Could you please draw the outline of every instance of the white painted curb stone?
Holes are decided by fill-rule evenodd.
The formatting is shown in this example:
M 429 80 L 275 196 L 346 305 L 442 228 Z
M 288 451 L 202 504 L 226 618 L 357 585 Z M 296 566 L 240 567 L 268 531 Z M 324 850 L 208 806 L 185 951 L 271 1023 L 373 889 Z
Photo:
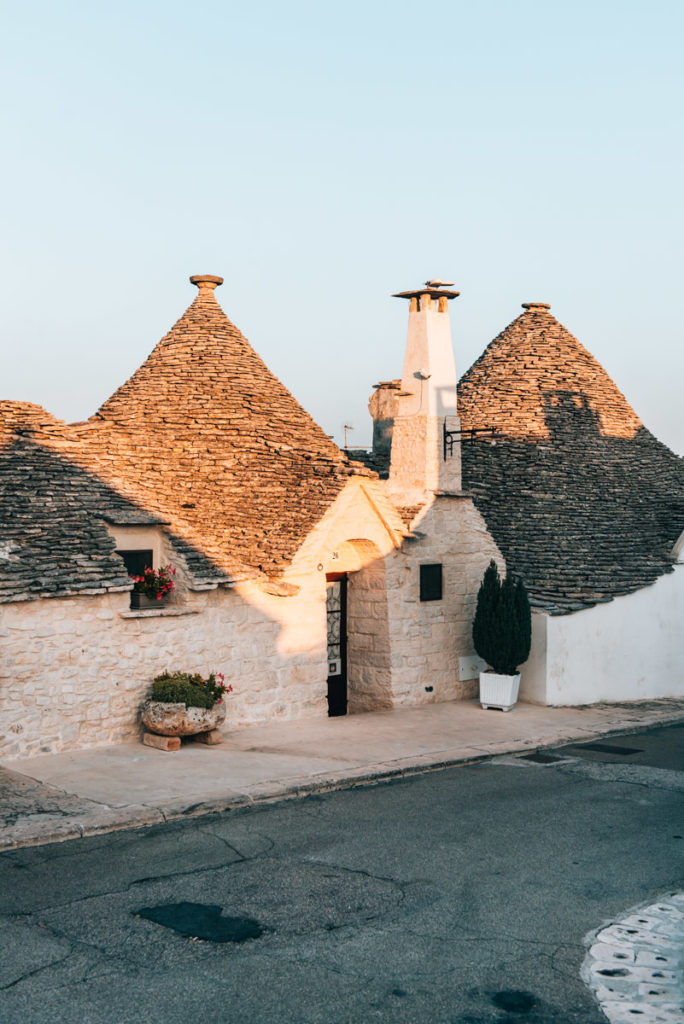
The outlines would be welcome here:
M 644 1024 L 684 1024 L 684 892 L 668 896 L 605 927 L 586 938 L 590 947 L 581 970 L 582 978 L 594 994 L 603 1012 L 612 1024 L 625 1024 L 638 1021 Z

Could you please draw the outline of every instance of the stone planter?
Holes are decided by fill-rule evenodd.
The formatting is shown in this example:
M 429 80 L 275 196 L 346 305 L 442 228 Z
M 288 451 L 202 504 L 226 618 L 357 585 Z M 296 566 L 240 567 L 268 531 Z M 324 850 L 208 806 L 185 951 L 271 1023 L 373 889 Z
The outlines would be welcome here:
M 165 607 L 166 596 L 164 596 L 160 599 L 141 592 L 132 591 L 130 594 L 130 608 L 136 610 L 144 610 L 153 609 L 158 610 Z
M 498 674 L 490 671 L 480 672 L 479 679 L 479 697 L 482 708 L 494 708 L 509 711 L 513 708 L 518 698 L 520 679 L 520 674 L 512 675 Z
M 210 709 L 185 705 L 184 703 L 167 703 L 147 700 L 142 709 L 142 723 L 148 731 L 158 735 L 172 737 L 190 736 L 215 730 L 222 724 L 226 717 L 226 705 L 224 701 L 218 702 Z

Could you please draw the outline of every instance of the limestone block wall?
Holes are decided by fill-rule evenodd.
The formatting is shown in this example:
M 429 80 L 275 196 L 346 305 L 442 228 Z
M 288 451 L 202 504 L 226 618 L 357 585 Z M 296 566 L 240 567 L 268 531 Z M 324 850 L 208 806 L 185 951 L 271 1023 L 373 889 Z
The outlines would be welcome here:
M 365 481 L 353 478 L 310 536 L 292 567 L 295 596 L 277 596 L 256 582 L 245 582 L 230 589 L 190 592 L 180 566 L 168 614 L 130 615 L 128 593 L 38 600 L 3 605 L 0 609 L 0 760 L 105 745 L 135 739 L 140 733 L 139 708 L 155 675 L 164 670 L 221 671 L 235 688 L 228 700 L 227 730 L 262 721 L 327 715 L 327 671 L 325 577 L 327 571 L 356 571 L 373 562 L 381 569 L 382 559 L 401 540 L 402 521 L 386 500 Z M 358 643 L 350 645 L 358 666 L 363 661 L 366 682 L 374 676 L 373 658 L 366 658 L 360 629 Z M 372 567 L 363 588 L 377 594 L 379 577 Z M 178 558 L 162 543 L 160 560 L 178 562 Z M 383 645 L 387 648 L 387 625 L 385 616 Z
M 425 491 L 434 489 L 457 490 L 461 488 L 461 464 L 460 445 L 455 445 L 452 455 L 445 461 L 443 455 L 443 432 L 445 417 L 414 415 L 398 415 L 394 422 L 389 483 L 389 493 L 395 496 L 405 505 L 424 499 Z M 457 415 L 446 417 L 447 429 L 458 430 L 460 425 Z
M 324 572 L 348 572 L 348 712 L 465 698 L 477 693 L 477 680 L 459 682 L 459 658 L 473 653 L 471 632 L 477 594 L 484 571 L 492 557 L 504 569 L 504 560 L 470 498 L 432 497 L 413 527 L 420 539 L 400 541 L 401 524 L 391 506 L 386 506 L 380 485 L 360 480 L 345 490 L 303 546 L 288 577 L 295 579 L 294 569 Z M 443 600 L 420 603 L 419 596 L 420 563 L 443 564 Z M 389 517 L 384 525 L 377 512 Z
M 352 713 L 388 707 L 392 704 L 390 647 L 387 586 L 387 562 L 401 544 L 405 527 L 397 511 L 388 501 L 379 482 L 352 478 L 346 488 L 309 536 L 296 557 L 287 578 L 299 584 L 314 576 L 324 580 L 326 573 L 348 573 L 347 606 L 347 662 L 348 712 Z
M 222 671 L 235 690 L 228 698 L 227 730 L 260 721 L 326 715 L 325 587 L 315 581 L 294 597 L 277 597 L 263 593 L 256 584 L 188 596 L 176 610 L 185 614 L 129 617 L 128 594 L 41 600 L 4 605 L 0 614 L 0 759 L 7 760 L 44 753 L 87 748 L 135 739 L 140 733 L 138 710 L 154 676 L 163 670 Z
M 373 453 L 389 456 L 391 450 L 393 427 L 399 404 L 398 393 L 401 388 L 401 380 L 394 380 L 379 384 L 369 399 L 368 405 L 373 421 Z
M 459 683 L 458 658 L 472 653 L 471 626 L 479 581 L 491 557 L 503 561 L 470 500 L 437 497 L 415 525 L 423 538 L 401 542 L 402 521 L 377 486 L 356 480 L 346 489 L 306 541 L 292 568 L 293 596 L 280 596 L 262 583 L 250 582 L 206 592 L 187 591 L 179 574 L 179 586 L 167 613 L 130 613 L 128 593 L 34 600 L 0 607 L 0 760 L 132 741 L 140 735 L 139 708 L 155 675 L 165 670 L 221 671 L 235 688 L 229 697 L 226 730 L 257 722 L 327 715 L 327 673 L 325 575 L 332 571 L 349 572 L 348 667 L 350 712 L 471 696 L 478 683 Z M 442 562 L 445 590 L 442 602 L 419 602 L 419 565 L 424 562 Z
M 387 581 L 385 561 L 376 548 L 375 557 L 370 560 L 366 566 L 348 577 L 347 614 L 348 647 L 347 654 L 348 712 L 354 713 L 391 707 L 393 702 L 391 652 L 389 629 Z
M 485 569 L 492 557 L 503 570 L 504 560 L 470 499 L 437 497 L 414 525 L 414 533 L 424 535 L 419 539 L 405 542 L 401 550 L 394 554 L 387 565 L 393 704 L 397 706 L 468 698 L 477 694 L 478 680 L 459 681 L 459 658 L 473 654 L 472 626 L 478 589 Z M 419 583 L 421 563 L 441 563 L 443 567 L 443 600 L 421 603 Z

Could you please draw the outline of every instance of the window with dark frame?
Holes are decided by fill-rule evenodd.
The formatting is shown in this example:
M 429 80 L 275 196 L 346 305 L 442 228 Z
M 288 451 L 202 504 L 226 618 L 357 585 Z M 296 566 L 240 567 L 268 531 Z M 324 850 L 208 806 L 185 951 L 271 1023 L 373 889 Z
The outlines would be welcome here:
M 433 564 L 420 564 L 420 601 L 423 602 L 441 600 L 443 595 L 442 572 L 442 563 L 437 563 Z
M 117 550 L 115 553 L 121 557 L 124 562 L 128 575 L 133 576 L 142 576 L 146 568 L 153 568 L 153 553 L 152 549 L 136 549 L 134 550 Z

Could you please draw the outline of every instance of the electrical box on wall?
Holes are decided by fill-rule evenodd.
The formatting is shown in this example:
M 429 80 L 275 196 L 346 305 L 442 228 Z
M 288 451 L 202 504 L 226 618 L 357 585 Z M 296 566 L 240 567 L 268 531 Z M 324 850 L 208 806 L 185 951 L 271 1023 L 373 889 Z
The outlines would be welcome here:
M 464 681 L 480 677 L 479 673 L 486 670 L 488 666 L 484 660 L 475 654 L 459 658 L 459 681 Z

